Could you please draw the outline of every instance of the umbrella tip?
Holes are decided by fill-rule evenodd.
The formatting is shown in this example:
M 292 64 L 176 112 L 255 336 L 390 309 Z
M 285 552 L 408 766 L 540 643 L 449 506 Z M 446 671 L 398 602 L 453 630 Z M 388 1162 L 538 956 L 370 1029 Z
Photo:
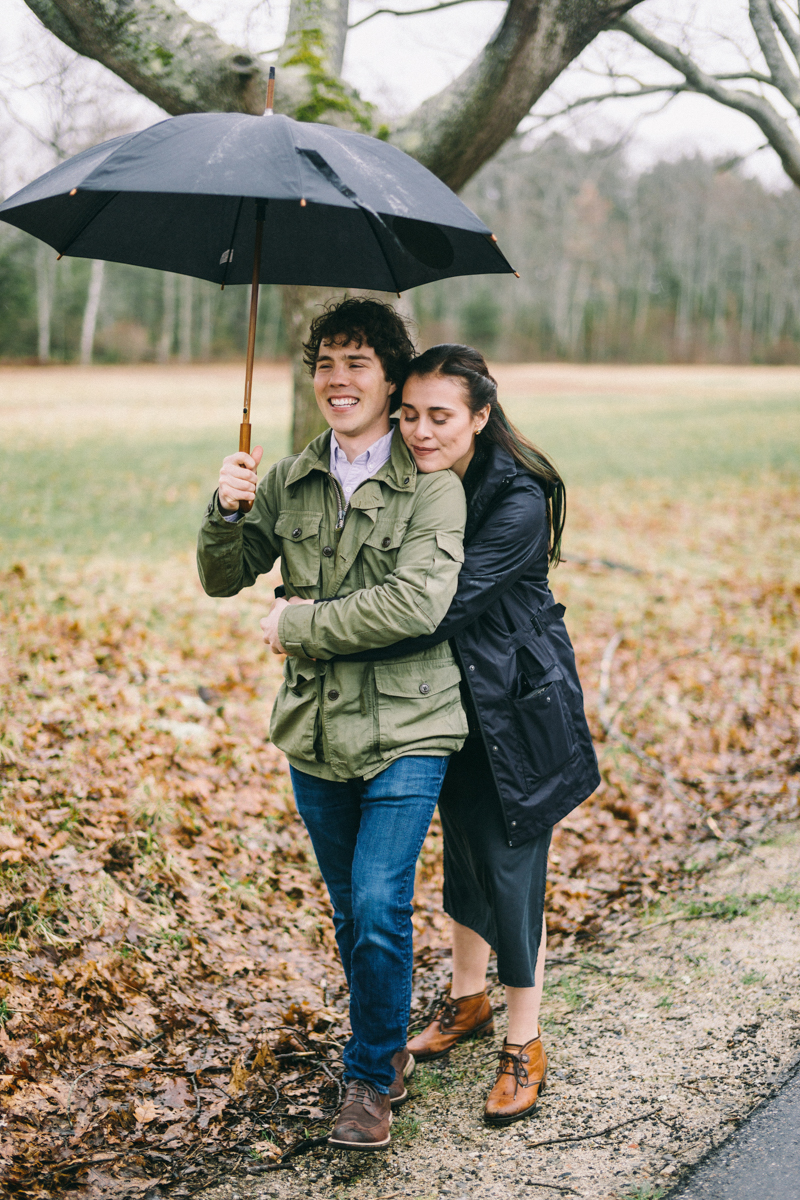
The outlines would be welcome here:
M 273 115 L 274 94 L 275 82 L 275 67 L 270 65 L 267 88 L 267 97 L 266 102 L 265 115 Z

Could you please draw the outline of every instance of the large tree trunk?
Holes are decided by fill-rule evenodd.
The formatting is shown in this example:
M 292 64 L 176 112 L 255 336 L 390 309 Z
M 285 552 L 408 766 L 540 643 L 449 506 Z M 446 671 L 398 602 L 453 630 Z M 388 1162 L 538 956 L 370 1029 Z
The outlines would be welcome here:
M 309 373 L 302 359 L 302 344 L 307 338 L 311 319 L 320 313 L 325 302 L 331 298 L 331 289 L 314 287 L 284 286 L 283 291 L 283 309 L 287 346 L 293 366 L 293 415 L 291 439 L 292 453 L 298 453 L 314 437 L 326 428 L 326 423 L 317 405 Z

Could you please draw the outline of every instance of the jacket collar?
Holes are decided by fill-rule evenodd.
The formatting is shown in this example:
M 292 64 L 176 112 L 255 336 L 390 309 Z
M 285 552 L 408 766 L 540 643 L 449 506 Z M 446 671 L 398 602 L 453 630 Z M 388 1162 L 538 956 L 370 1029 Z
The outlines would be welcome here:
M 486 461 L 482 477 L 469 505 L 465 534 L 465 541 L 470 541 L 484 520 L 498 495 L 507 483 L 518 474 L 519 469 L 512 455 L 497 445 L 490 445 L 488 449 Z
M 413 492 L 416 487 L 417 469 L 413 459 L 398 431 L 395 423 L 389 460 L 357 491 L 351 500 L 351 505 L 356 506 L 356 496 L 371 482 L 385 482 L 397 492 Z M 320 470 L 326 474 L 330 474 L 330 449 L 331 431 L 329 428 L 313 440 L 298 456 L 287 474 L 284 486 L 288 488 L 295 484 L 315 470 Z

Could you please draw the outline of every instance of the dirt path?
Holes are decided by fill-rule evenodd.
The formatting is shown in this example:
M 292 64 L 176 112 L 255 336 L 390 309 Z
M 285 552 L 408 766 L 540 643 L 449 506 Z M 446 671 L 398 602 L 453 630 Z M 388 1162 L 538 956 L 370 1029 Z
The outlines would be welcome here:
M 685 1169 L 727 1136 L 760 1099 L 769 1093 L 797 1058 L 800 1039 L 800 828 L 796 824 L 749 855 L 721 862 L 696 890 L 675 896 L 668 911 L 622 927 L 613 943 L 589 954 L 560 949 L 549 966 L 543 1025 L 551 1066 L 548 1090 L 534 1118 L 503 1130 L 489 1130 L 480 1121 L 481 1104 L 492 1069 L 487 1041 L 459 1047 L 444 1063 L 418 1068 L 412 1097 L 395 1120 L 392 1151 L 371 1157 L 316 1149 L 281 1171 L 242 1175 L 201 1193 L 203 1200 L 235 1200 L 345 1197 L 360 1200 L 462 1198 L 576 1196 L 599 1200 L 658 1197 L 676 1183 Z M 617 1125 L 612 1133 L 559 1144 L 540 1143 L 593 1135 Z M 499 1045 L 505 1023 L 500 1015 L 496 1039 Z

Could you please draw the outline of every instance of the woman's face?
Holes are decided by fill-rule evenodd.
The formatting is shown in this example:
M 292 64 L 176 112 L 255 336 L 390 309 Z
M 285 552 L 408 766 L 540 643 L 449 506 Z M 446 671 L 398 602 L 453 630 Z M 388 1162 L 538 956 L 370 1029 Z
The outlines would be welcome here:
M 487 422 L 490 410 L 488 405 L 476 415 L 470 411 L 465 385 L 459 379 L 438 374 L 424 377 L 412 376 L 403 387 L 400 423 L 401 433 L 414 458 L 419 472 L 429 473 L 451 468 L 462 478 L 473 456 L 475 435 Z

